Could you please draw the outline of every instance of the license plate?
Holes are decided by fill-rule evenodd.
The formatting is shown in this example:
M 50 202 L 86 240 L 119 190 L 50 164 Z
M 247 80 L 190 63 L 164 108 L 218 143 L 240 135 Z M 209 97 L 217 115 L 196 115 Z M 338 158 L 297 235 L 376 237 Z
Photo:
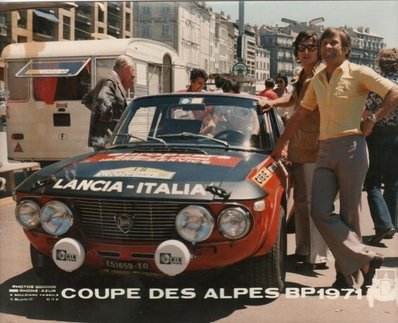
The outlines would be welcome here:
M 105 266 L 110 269 L 120 270 L 133 271 L 146 271 L 150 270 L 150 266 L 148 263 L 144 262 L 128 262 L 109 260 L 105 260 Z

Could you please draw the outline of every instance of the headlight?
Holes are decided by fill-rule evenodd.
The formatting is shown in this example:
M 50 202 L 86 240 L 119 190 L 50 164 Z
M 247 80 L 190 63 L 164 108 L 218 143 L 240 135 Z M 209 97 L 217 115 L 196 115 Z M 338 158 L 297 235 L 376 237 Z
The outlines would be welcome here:
M 39 223 L 39 217 L 40 207 L 34 202 L 29 200 L 25 200 L 20 203 L 16 208 L 15 213 L 16 219 L 23 228 L 29 230 L 33 229 L 37 227 Z
M 251 218 L 248 212 L 243 209 L 238 207 L 229 208 L 221 212 L 218 218 L 218 227 L 220 231 L 226 238 L 235 240 L 241 238 L 246 235 L 250 228 L 251 224 Z
M 63 203 L 59 201 L 50 201 L 41 209 L 40 216 L 40 221 L 43 228 L 47 233 L 57 236 L 59 236 L 67 232 L 73 224 L 73 215 L 70 209 Z
M 214 226 L 214 222 L 213 218 L 209 212 L 206 208 L 200 206 L 190 205 L 183 209 L 177 214 L 176 221 L 176 229 L 179 235 L 185 240 L 193 243 L 202 241 L 207 239 L 211 234 L 213 230 Z

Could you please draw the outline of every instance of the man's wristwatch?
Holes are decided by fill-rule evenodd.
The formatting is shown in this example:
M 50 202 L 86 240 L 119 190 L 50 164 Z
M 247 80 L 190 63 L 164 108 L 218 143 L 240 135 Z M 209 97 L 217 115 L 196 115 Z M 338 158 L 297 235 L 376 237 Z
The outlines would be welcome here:
M 370 113 L 367 118 L 369 120 L 373 122 L 374 123 L 378 122 L 377 121 L 376 115 L 374 113 Z

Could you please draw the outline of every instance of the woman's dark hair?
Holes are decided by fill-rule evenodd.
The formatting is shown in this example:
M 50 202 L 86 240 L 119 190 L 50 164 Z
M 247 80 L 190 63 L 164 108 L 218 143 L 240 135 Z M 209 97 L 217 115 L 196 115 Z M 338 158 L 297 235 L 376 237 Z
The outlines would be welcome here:
M 301 31 L 297 36 L 294 42 L 293 43 L 294 50 L 294 54 L 296 58 L 296 61 L 299 62 L 298 55 L 298 47 L 302 42 L 310 39 L 314 45 L 320 46 L 319 45 L 319 38 L 317 34 L 313 31 Z M 319 48 L 318 47 L 317 54 L 318 61 L 322 60 Z
M 332 28 L 330 27 L 325 30 L 321 36 L 319 41 L 321 45 L 324 39 L 331 38 L 337 36 L 339 36 L 341 43 L 343 48 L 347 49 L 347 52 L 345 57 L 348 58 L 352 48 L 351 41 L 351 37 L 348 32 L 344 29 L 340 27 L 336 28 Z

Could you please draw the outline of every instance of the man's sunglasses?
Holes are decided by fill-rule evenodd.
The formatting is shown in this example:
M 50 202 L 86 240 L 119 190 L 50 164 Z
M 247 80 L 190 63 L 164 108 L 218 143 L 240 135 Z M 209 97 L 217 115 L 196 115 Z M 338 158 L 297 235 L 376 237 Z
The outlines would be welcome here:
M 318 49 L 318 45 L 311 44 L 309 45 L 305 45 L 299 44 L 301 45 L 298 45 L 297 49 L 299 50 L 297 51 L 304 52 L 307 48 L 308 50 L 308 51 L 312 52 Z

